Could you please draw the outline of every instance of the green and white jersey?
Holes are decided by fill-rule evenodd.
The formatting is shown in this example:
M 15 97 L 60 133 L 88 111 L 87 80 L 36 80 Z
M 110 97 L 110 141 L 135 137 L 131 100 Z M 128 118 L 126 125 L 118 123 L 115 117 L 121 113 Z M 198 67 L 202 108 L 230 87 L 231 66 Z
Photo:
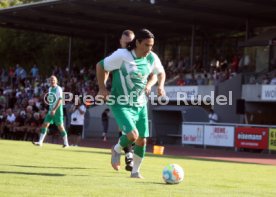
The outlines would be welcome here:
M 112 82 L 111 99 L 114 99 L 116 104 L 122 105 L 118 102 L 118 97 L 122 98 L 121 94 L 122 95 L 129 99 L 126 105 L 135 106 L 143 106 L 146 102 L 146 97 L 144 91 L 147 81 L 148 77 L 150 73 L 158 74 L 165 71 L 159 58 L 154 52 L 150 52 L 147 57 L 137 58 L 134 50 L 130 51 L 126 49 L 119 49 L 100 62 L 105 71 L 112 71 Z
M 48 96 L 47 100 L 49 104 L 49 113 L 56 105 L 58 100 L 61 99 L 62 99 L 62 92 L 63 92 L 61 87 L 57 85 L 56 87 L 50 87 L 49 89 Z M 63 115 L 63 111 L 62 104 L 57 108 L 56 113 L 58 115 Z

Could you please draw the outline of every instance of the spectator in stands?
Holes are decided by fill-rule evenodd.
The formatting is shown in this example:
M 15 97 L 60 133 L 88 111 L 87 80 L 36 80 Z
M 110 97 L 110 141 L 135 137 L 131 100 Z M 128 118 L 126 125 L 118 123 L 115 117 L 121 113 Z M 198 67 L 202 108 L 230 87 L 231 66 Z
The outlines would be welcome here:
M 107 141 L 107 135 L 109 123 L 109 114 L 110 110 L 108 108 L 104 110 L 101 117 L 103 129 L 102 138 L 103 136 L 103 141 Z
M 196 81 L 197 85 L 206 85 L 204 83 L 204 79 L 202 77 L 200 73 L 197 75 Z
M 178 87 L 179 86 L 184 86 L 185 85 L 184 76 L 182 72 L 179 74 L 179 77 L 176 83 Z
M 232 72 L 237 73 L 238 72 L 239 64 L 239 60 L 238 55 L 235 55 L 232 57 L 231 64 L 230 63 Z
M 270 85 L 276 85 L 276 72 L 274 70 L 273 77 L 270 82 Z
M 265 74 L 264 76 L 263 74 L 262 81 L 261 83 L 265 85 L 265 84 L 269 84 L 270 80 L 268 74 Z
M 0 89 L 0 109 L 4 109 L 7 105 L 7 100 L 5 96 L 3 94 L 3 89 Z
M 12 109 L 9 108 L 8 110 L 7 108 L 6 115 L 7 113 L 6 118 L 3 126 L 4 133 L 3 136 L 4 134 L 6 138 L 10 138 L 10 140 L 13 136 L 12 134 L 16 118 L 16 116 L 13 112 Z
M 31 141 L 33 141 L 38 140 L 39 132 L 39 130 L 43 123 L 43 119 L 41 118 L 39 113 L 37 112 L 32 115 L 34 116 L 29 117 L 27 121 L 26 122 L 26 127 L 27 135 L 25 137 L 26 140 L 31 139 Z M 27 116 L 31 116 L 29 115 L 31 114 L 27 115 Z
M 3 138 L 3 133 L 4 125 L 6 117 L 5 118 L 5 113 L 4 109 L 0 109 L 0 138 Z
M 209 123 L 217 123 L 218 121 L 218 116 L 214 111 L 213 109 L 210 109 L 210 112 L 208 118 L 209 116 Z
M 39 69 L 38 69 L 36 64 L 34 64 L 30 71 L 31 73 L 32 78 L 35 79 L 38 77 L 39 73 Z
M 4 86 L 6 86 L 7 83 L 9 79 L 9 77 L 7 69 L 3 68 L 2 67 L 1 77 L 1 81 Z

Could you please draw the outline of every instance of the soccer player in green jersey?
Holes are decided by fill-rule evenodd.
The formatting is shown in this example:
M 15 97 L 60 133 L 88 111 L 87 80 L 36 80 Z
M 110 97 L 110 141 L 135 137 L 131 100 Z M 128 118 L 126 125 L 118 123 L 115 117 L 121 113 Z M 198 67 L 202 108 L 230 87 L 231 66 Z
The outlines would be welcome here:
M 67 135 L 67 133 L 64 127 L 63 121 L 63 117 L 62 94 L 62 88 L 56 84 L 58 83 L 56 76 L 54 76 L 54 75 L 50 77 L 50 83 L 51 87 L 49 89 L 47 100 L 47 101 L 49 105 L 49 110 L 44 120 L 44 122 L 41 129 L 40 137 L 38 142 L 34 142 L 33 144 L 41 147 L 46 136 L 48 128 L 51 124 L 55 123 L 59 130 L 63 138 L 64 142 L 63 146 L 64 148 L 69 147 Z
M 128 171 L 132 171 L 133 165 L 133 154 L 132 145 L 130 145 L 128 146 L 123 148 L 123 150 L 125 153 L 125 165 L 126 163 L 125 169 Z M 120 40 L 120 44 L 121 48 L 127 48 L 128 44 L 133 40 L 135 36 L 133 31 L 129 30 L 124 30 L 121 36 Z M 122 133 L 123 132 L 120 132 L 120 136 Z
M 143 178 L 140 172 L 140 166 L 145 155 L 146 145 L 146 139 L 149 135 L 147 103 L 146 95 L 150 90 L 153 84 L 152 80 L 148 80 L 148 76 L 152 73 L 156 74 L 158 79 L 158 85 L 157 90 L 158 96 L 164 96 L 165 94 L 164 88 L 165 76 L 165 72 L 160 60 L 156 54 L 151 51 L 154 44 L 154 36 L 148 29 L 142 29 L 135 33 L 135 38 L 126 49 L 119 49 L 112 54 L 101 61 L 97 65 L 97 78 L 99 87 L 98 98 L 100 97 L 105 98 L 110 107 L 117 123 L 122 131 L 123 135 L 120 137 L 119 141 L 112 149 L 111 163 L 113 168 L 116 170 L 120 170 L 120 160 L 121 150 L 135 141 L 134 152 L 134 165 L 131 174 L 131 178 Z M 111 95 L 107 90 L 105 85 L 106 81 L 106 72 L 113 72 Z

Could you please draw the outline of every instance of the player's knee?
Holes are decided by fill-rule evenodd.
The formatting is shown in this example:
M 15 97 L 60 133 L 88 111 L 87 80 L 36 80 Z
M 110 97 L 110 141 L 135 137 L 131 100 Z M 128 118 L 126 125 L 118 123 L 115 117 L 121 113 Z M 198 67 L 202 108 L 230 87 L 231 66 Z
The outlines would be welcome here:
M 60 132 L 63 132 L 65 129 L 63 125 L 59 125 L 58 128 Z
M 147 140 L 146 138 L 138 138 L 135 143 L 139 146 L 146 146 Z
M 133 131 L 127 134 L 129 140 L 133 142 L 135 142 L 138 138 L 139 136 L 137 131 L 133 130 Z

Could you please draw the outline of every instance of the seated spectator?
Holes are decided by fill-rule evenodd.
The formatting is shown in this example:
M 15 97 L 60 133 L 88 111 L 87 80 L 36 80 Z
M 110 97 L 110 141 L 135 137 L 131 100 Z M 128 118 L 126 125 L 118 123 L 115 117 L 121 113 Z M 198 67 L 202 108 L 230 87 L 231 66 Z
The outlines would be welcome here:
M 179 77 L 176 83 L 178 87 L 179 86 L 184 86 L 185 84 L 183 73 L 181 73 L 180 72 Z
M 210 109 L 210 112 L 208 118 L 209 116 L 209 123 L 217 123 L 218 121 L 218 116 L 214 111 L 213 109 Z
M 27 129 L 27 134 L 25 138 L 26 140 L 37 141 L 40 133 L 40 129 L 43 123 L 43 119 L 41 119 L 40 114 L 37 112 L 33 114 L 33 116 L 26 121 Z
M 274 72 L 273 77 L 270 82 L 270 85 L 276 85 L 276 72 Z
M 201 75 L 201 74 L 198 74 L 197 77 L 196 81 L 197 85 L 206 85 L 204 84 L 204 80 Z
M 6 119 L 5 114 L 5 112 L 3 108 L 1 111 L 0 109 L 0 138 L 4 137 L 3 136 L 3 134 L 4 130 L 3 132 L 4 127 L 4 123 Z
M 7 101 L 6 97 L 4 96 L 3 91 L 4 90 L 0 89 L 0 109 L 4 109 L 6 107 Z
M 203 80 L 204 85 L 209 85 L 209 80 L 208 75 L 205 71 L 204 75 Z
M 262 77 L 262 81 L 261 84 L 269 84 L 270 79 L 269 78 L 268 74 L 266 74 Z

